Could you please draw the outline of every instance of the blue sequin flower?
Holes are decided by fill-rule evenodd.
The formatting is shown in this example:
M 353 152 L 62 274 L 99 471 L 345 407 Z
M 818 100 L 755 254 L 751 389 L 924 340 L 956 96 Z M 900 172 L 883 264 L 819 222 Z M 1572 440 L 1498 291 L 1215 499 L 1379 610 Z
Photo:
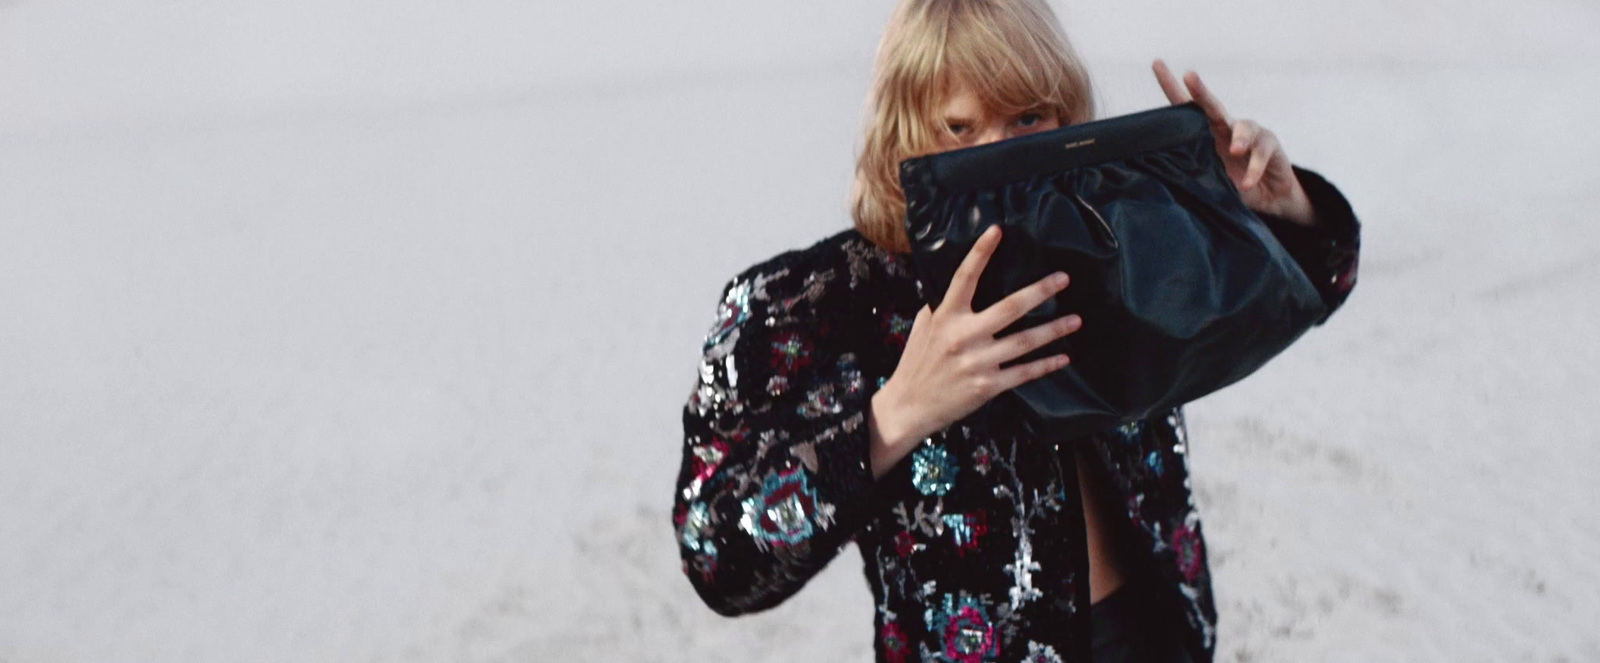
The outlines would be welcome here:
M 1157 477 L 1161 476 L 1164 469 L 1162 459 L 1158 451 L 1152 451 L 1145 457 L 1145 463 Z
M 810 537 L 813 532 L 813 516 L 818 510 L 815 491 L 809 486 L 804 472 L 796 466 L 778 474 L 770 474 L 763 480 L 762 493 L 745 499 L 742 503 L 743 514 L 739 526 L 761 544 L 793 545 Z
M 714 557 L 718 554 L 716 544 L 708 537 L 712 532 L 709 509 L 705 503 L 695 502 L 690 506 L 682 527 L 681 540 L 684 547 L 691 551 L 706 554 Z
M 936 445 L 920 447 L 913 455 L 913 486 L 924 495 L 944 495 L 952 488 L 958 467 L 953 457 L 944 447 Z

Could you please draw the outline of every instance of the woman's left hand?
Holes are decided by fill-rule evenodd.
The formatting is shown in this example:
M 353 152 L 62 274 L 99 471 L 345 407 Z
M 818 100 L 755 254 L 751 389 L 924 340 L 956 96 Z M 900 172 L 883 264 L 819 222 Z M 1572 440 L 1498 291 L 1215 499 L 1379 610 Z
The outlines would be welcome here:
M 1275 134 L 1251 120 L 1234 120 L 1193 70 L 1186 74 L 1181 85 L 1162 60 L 1157 59 L 1152 66 L 1158 82 L 1171 103 L 1176 105 L 1194 101 L 1206 113 L 1215 139 L 1216 149 L 1226 168 L 1227 173 L 1249 208 L 1258 213 L 1277 216 L 1302 225 L 1310 226 L 1315 224 L 1314 212 L 1307 196 L 1291 168 L 1291 163 Z

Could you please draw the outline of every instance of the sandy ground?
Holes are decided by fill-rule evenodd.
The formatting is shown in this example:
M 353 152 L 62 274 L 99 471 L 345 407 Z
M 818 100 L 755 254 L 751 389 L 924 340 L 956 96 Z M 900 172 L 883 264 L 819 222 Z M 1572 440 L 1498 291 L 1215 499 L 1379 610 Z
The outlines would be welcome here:
M 728 621 L 703 608 L 680 573 L 667 515 L 680 451 L 679 416 L 720 285 L 743 266 L 845 227 L 845 196 L 872 52 L 887 2 L 521 3 L 280 3 L 232 9 L 199 2 L 0 2 L 0 661 L 870 661 L 870 600 L 852 549 L 791 601 L 766 614 Z M 1366 225 L 1361 286 L 1341 313 L 1254 377 L 1189 407 L 1197 489 L 1213 556 L 1224 661 L 1600 661 L 1600 484 L 1596 484 L 1600 303 L 1600 130 L 1600 7 L 1575 0 L 1307 4 L 1233 0 L 1203 7 L 1149 2 L 1057 5 L 1095 74 L 1105 115 L 1163 103 L 1146 65 L 1154 55 L 1201 71 L 1235 111 L 1276 129 L 1294 158 L 1343 186 Z

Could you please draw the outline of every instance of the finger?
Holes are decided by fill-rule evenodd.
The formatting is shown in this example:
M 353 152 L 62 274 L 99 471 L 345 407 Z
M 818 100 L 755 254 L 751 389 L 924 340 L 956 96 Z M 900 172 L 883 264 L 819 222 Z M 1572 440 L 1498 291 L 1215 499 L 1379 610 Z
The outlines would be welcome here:
M 1274 155 L 1278 150 L 1278 145 L 1274 136 L 1267 132 L 1262 134 L 1252 147 L 1251 158 L 1243 182 L 1243 188 L 1248 189 L 1255 187 L 1261 180 Z
M 1251 190 L 1256 186 L 1265 170 L 1267 164 L 1268 158 L 1263 152 L 1258 150 L 1251 154 L 1250 161 L 1244 177 L 1241 183 L 1241 189 L 1246 190 Z
M 983 311 L 980 316 L 985 333 L 992 335 L 1019 319 L 1062 290 L 1071 282 L 1065 272 L 1056 272 L 1013 293 Z
M 1083 322 L 1081 316 L 1074 314 L 1064 316 L 1043 324 L 1001 338 L 984 359 L 1000 364 L 1013 360 L 1081 329 Z
M 1261 132 L 1260 126 L 1252 120 L 1241 120 L 1232 125 L 1232 136 L 1229 151 L 1232 155 L 1241 156 L 1246 155 Z
M 1213 125 L 1220 125 L 1226 127 L 1231 127 L 1233 123 L 1230 117 L 1220 101 L 1209 89 L 1195 72 L 1191 71 L 1184 76 L 1184 81 L 1195 102 L 1203 109 Z
M 996 395 L 1064 368 L 1071 362 L 1066 354 L 1057 354 L 1027 363 L 1014 366 L 1001 370 L 993 384 Z
M 958 267 L 953 277 L 945 298 L 945 302 L 953 302 L 964 310 L 970 311 L 972 298 L 979 278 L 998 245 L 1001 233 L 998 225 L 993 225 L 983 232 Z
M 1169 101 L 1173 105 L 1180 105 L 1190 101 L 1190 96 L 1172 73 L 1163 60 L 1156 58 L 1152 67 L 1159 84 Z

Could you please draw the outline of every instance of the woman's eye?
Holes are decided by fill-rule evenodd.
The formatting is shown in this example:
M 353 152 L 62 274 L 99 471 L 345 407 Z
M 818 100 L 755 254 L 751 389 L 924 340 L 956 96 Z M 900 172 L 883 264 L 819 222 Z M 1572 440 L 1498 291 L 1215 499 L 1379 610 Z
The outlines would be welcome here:
M 1026 113 L 1018 117 L 1017 124 L 1020 126 L 1026 128 L 1034 126 L 1042 120 L 1041 114 L 1037 113 Z
M 967 125 L 959 123 L 950 123 L 946 126 L 950 132 L 955 135 L 961 135 L 968 129 Z

